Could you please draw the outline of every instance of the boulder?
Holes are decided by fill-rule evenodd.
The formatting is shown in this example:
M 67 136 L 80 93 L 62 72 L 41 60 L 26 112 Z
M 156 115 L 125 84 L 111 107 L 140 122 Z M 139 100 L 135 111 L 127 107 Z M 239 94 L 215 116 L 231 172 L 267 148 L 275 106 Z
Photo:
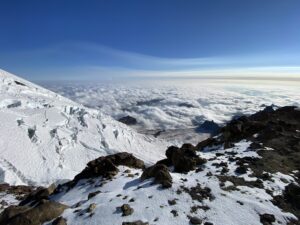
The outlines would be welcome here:
M 168 170 L 168 167 L 163 164 L 156 164 L 152 166 L 144 170 L 144 171 L 142 174 L 141 179 L 143 180 L 151 178 L 154 178 L 155 183 L 158 183 L 162 185 L 162 187 L 167 188 L 171 187 L 172 185 L 172 178 Z
M 176 172 L 183 173 L 196 169 L 196 166 L 203 165 L 206 161 L 207 160 L 201 158 L 197 155 L 194 147 L 190 145 L 184 145 L 180 148 L 173 146 L 169 147 L 166 152 L 166 155 L 174 167 L 174 171 Z
M 190 223 L 193 224 L 198 225 L 202 224 L 202 220 L 200 218 L 196 217 L 191 217 L 190 219 Z
M 129 206 L 131 205 L 127 204 L 123 204 L 120 208 L 122 212 L 122 216 L 127 216 L 131 215 L 134 211 L 134 209 Z
M 0 217 L 0 224 L 11 225 L 40 225 L 46 222 L 54 219 L 61 215 L 66 208 L 68 208 L 67 206 L 57 202 L 45 200 L 43 200 L 33 207 L 23 206 L 15 206 L 6 208 L 1 214 Z
M 266 214 L 268 213 L 260 215 L 260 222 L 264 225 L 271 225 L 274 221 L 275 223 L 275 216 L 271 214 Z

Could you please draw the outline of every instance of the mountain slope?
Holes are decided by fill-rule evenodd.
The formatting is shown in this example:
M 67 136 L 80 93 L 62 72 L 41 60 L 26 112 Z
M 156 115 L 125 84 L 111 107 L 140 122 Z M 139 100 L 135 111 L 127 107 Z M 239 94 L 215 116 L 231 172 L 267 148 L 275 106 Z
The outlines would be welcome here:
M 167 143 L 157 140 L 148 137 L 137 133 L 125 125 L 118 122 L 96 110 L 89 109 L 58 95 L 2 70 L 0 70 L 0 132 L 1 136 L 0 143 L 0 182 L 6 182 L 13 184 L 45 185 L 65 179 L 70 179 L 84 168 L 87 162 L 97 157 L 121 151 L 129 152 L 142 159 L 147 163 L 152 163 L 163 157 L 163 151 L 167 147 Z

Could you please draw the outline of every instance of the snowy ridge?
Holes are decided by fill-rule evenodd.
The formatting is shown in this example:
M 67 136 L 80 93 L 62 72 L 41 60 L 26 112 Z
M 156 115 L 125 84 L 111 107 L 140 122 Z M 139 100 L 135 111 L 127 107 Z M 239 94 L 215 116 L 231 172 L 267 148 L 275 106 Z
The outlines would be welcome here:
M 0 131 L 1 135 L 0 146 L 0 181 L 12 184 L 49 185 L 50 183 L 57 182 L 63 179 L 71 179 L 84 168 L 87 162 L 100 156 L 123 151 L 129 152 L 142 159 L 147 163 L 152 163 L 163 157 L 164 151 L 168 144 L 165 142 L 139 134 L 125 125 L 120 123 L 96 110 L 89 109 L 81 105 L 2 70 L 0 70 Z

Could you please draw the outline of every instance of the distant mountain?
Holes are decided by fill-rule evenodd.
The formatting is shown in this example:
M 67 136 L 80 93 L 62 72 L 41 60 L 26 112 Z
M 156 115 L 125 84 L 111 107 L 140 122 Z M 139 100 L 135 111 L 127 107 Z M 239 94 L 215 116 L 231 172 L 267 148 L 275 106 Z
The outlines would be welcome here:
M 89 109 L 81 105 L 2 70 L 0 71 L 0 182 L 6 182 L 12 184 L 43 185 L 48 185 L 54 182 L 62 182 L 62 180 L 71 179 L 85 167 L 86 163 L 98 157 L 123 151 L 129 152 L 142 159 L 147 163 L 152 163 L 163 157 L 164 151 L 168 144 L 165 142 L 137 133 L 127 126 L 96 110 Z

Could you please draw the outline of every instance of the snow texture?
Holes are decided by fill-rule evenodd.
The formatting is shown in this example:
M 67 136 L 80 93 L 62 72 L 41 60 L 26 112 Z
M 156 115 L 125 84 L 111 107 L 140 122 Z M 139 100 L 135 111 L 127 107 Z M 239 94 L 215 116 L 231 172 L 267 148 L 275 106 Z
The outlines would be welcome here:
M 147 163 L 152 163 L 162 158 L 168 143 L 163 141 L 140 134 L 127 126 L 116 121 L 110 117 L 101 113 L 99 110 L 92 110 L 45 89 L 4 71 L 0 69 L 0 132 L 1 136 L 0 143 L 0 182 L 6 182 L 11 184 L 48 185 L 54 182 L 61 182 L 66 179 L 71 179 L 85 167 L 86 163 L 100 156 L 125 151 L 131 153 L 142 159 Z

